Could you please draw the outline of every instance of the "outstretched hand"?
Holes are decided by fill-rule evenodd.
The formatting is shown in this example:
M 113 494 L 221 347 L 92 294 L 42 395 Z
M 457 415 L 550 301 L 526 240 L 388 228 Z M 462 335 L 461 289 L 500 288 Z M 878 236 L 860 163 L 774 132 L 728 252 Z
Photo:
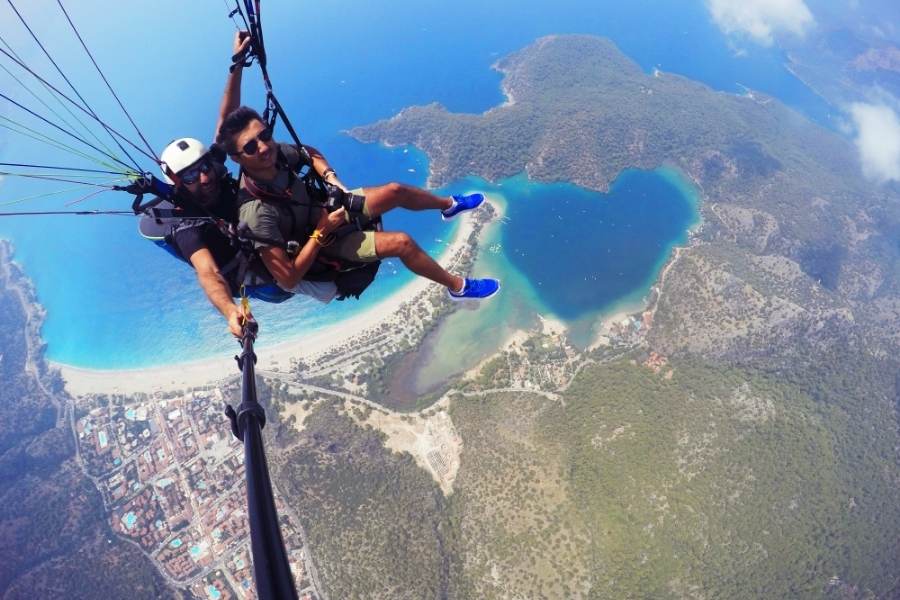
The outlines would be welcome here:
M 241 306 L 235 305 L 234 309 L 229 313 L 228 320 L 229 331 L 239 340 L 242 336 L 244 323 L 248 320 L 254 320 L 252 313 L 244 311 Z

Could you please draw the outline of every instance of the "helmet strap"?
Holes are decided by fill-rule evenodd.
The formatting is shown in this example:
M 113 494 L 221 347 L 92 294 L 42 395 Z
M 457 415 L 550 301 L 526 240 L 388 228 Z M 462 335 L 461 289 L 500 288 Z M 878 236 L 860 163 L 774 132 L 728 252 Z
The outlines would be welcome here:
M 181 187 L 181 178 L 165 163 L 161 163 L 164 167 L 164 172 L 167 177 L 172 181 L 174 186 L 177 188 Z

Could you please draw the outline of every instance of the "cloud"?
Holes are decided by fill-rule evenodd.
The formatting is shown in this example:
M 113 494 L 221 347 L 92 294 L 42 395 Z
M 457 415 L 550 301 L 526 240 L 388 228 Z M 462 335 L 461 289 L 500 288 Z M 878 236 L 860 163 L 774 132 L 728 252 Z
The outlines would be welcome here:
M 802 36 L 806 29 L 814 24 L 813 15 L 803 0 L 707 0 L 707 5 L 715 22 L 727 34 L 738 33 L 747 34 L 758 42 L 768 46 L 773 43 L 775 35 L 782 32 Z
M 848 108 L 856 129 L 856 142 L 864 174 L 882 183 L 891 180 L 900 181 L 900 116 L 887 104 L 852 103 Z

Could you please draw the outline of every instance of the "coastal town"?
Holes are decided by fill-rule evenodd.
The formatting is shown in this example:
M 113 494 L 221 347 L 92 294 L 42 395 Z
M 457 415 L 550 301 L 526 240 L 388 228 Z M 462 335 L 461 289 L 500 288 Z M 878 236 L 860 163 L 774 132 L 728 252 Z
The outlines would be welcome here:
M 156 563 L 167 580 L 176 587 L 189 588 L 196 597 L 217 600 L 256 598 L 251 565 L 242 444 L 233 437 L 221 410 L 229 388 L 213 387 L 206 391 L 195 391 L 172 397 L 149 397 L 137 400 L 114 396 L 98 396 L 80 403 L 74 424 L 80 462 L 103 495 L 111 528 L 118 535 L 133 542 Z M 319 600 L 314 571 L 295 512 L 276 495 L 276 506 L 298 591 L 304 600 Z

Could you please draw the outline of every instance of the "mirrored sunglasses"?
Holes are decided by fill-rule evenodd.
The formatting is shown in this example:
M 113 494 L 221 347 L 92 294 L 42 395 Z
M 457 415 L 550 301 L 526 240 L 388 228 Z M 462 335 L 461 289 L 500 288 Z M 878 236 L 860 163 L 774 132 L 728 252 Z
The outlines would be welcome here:
M 181 183 L 190 185 L 197 182 L 202 174 L 207 174 L 212 170 L 212 166 L 205 160 L 199 164 L 192 167 L 187 170 L 180 175 Z

